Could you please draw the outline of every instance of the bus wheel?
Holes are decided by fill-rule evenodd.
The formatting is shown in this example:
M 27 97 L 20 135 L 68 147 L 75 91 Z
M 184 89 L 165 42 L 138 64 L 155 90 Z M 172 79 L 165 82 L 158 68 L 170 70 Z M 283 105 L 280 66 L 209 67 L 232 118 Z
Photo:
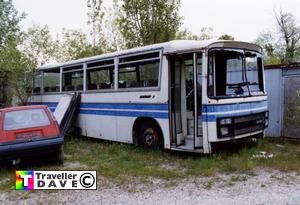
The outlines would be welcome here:
M 141 126 L 140 135 L 141 138 L 140 143 L 143 147 L 150 148 L 159 149 L 163 149 L 163 142 L 162 133 L 160 129 L 155 123 L 151 122 L 147 122 Z

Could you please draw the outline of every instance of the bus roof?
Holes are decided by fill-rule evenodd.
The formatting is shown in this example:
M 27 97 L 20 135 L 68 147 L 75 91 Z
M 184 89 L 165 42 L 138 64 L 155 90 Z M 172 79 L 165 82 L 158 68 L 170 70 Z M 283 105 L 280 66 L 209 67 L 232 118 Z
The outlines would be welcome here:
M 217 40 L 206 40 L 202 41 L 194 40 L 174 40 L 172 41 L 156 44 L 140 47 L 109 53 L 94 56 L 66 62 L 62 63 L 52 64 L 45 65 L 37 69 L 40 70 L 44 70 L 61 67 L 84 63 L 87 62 L 116 57 L 124 55 L 128 55 L 134 53 L 155 50 L 159 49 L 163 49 L 164 54 L 173 53 L 181 53 L 189 51 L 199 50 L 216 47 L 242 48 L 253 50 L 261 53 L 261 47 L 255 44 L 244 42 L 237 41 Z

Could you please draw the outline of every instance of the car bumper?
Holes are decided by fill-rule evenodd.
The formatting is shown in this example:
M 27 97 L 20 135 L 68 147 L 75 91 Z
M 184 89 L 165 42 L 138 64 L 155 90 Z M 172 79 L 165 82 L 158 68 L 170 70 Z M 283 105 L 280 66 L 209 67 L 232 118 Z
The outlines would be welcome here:
M 25 142 L 21 142 L 12 144 L 0 144 L 0 160 L 10 159 L 21 158 L 39 154 L 43 154 L 52 153 L 59 151 L 64 142 L 64 137 L 50 137 L 52 138 L 48 138 L 34 141 Z

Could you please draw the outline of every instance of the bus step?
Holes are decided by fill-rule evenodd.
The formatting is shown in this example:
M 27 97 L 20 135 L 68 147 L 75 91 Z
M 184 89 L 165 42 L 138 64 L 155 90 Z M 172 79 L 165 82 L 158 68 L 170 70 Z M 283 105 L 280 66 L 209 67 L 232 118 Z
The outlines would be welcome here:
M 190 135 L 185 138 L 185 142 L 183 145 L 176 147 L 179 149 L 190 150 L 194 150 L 194 136 L 192 135 Z

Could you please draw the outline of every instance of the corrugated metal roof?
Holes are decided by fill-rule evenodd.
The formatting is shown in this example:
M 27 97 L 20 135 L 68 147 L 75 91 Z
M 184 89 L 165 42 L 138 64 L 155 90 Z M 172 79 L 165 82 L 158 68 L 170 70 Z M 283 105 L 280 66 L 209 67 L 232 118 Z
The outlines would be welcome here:
M 296 63 L 286 64 L 282 64 L 266 65 L 263 67 L 266 69 L 293 69 L 300 68 L 300 62 L 294 62 Z

